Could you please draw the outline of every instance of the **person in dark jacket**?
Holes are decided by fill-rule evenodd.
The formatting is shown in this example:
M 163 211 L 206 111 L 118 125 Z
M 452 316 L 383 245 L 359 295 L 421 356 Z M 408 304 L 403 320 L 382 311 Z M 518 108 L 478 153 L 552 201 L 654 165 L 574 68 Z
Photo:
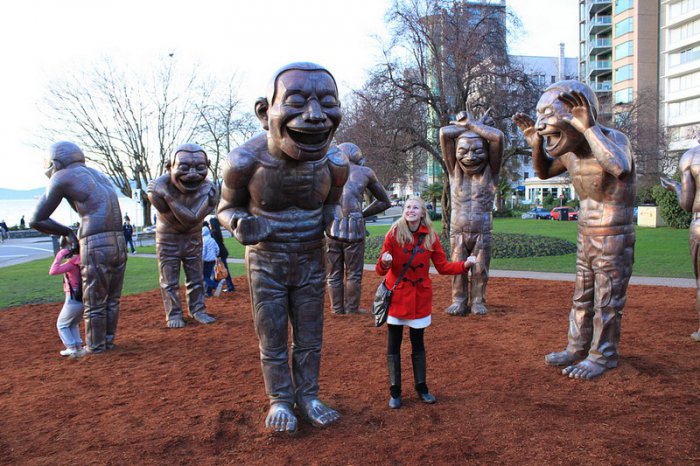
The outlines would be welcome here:
M 227 264 L 227 258 L 229 253 L 224 243 L 220 224 L 218 218 L 212 217 L 209 221 L 209 226 L 212 238 L 214 239 L 219 247 L 219 257 L 229 273 L 226 279 L 226 292 L 232 292 L 236 290 Z
M 411 198 L 405 202 L 402 216 L 393 224 L 385 238 L 381 254 L 376 265 L 376 272 L 382 276 L 386 275 L 386 285 L 389 290 L 393 288 L 399 275 L 411 257 L 415 244 L 420 241 L 417 252 L 410 265 L 394 290 L 388 313 L 387 325 L 388 329 L 387 361 L 390 383 L 390 394 L 389 407 L 395 409 L 401 407 L 401 360 L 400 351 L 403 335 L 403 327 L 408 325 L 412 351 L 411 357 L 416 391 L 423 402 L 431 404 L 436 402 L 436 398 L 429 392 L 426 380 L 426 356 L 424 342 L 424 331 L 431 323 L 432 301 L 432 284 L 429 274 L 431 260 L 439 274 L 456 275 L 466 273 L 476 261 L 476 256 L 469 256 L 465 262 L 449 262 L 429 218 L 425 204 L 421 198 Z
M 131 253 L 136 253 L 133 241 L 133 227 L 130 222 L 128 216 L 125 216 L 125 220 L 123 226 L 123 231 L 126 244 L 130 247 Z

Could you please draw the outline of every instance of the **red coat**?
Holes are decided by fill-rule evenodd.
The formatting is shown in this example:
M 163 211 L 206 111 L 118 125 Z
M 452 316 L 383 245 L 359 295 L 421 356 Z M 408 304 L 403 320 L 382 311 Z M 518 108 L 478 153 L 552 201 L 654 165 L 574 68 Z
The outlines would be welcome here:
M 388 315 L 402 319 L 416 319 L 426 317 L 432 313 L 432 282 L 429 275 L 430 262 L 431 260 L 440 274 L 456 275 L 465 273 L 464 262 L 448 262 L 446 255 L 438 239 L 436 237 L 432 245 L 433 251 L 428 251 L 422 244 L 411 264 L 393 293 Z M 386 275 L 386 286 L 391 289 L 404 266 L 410 258 L 419 234 L 427 234 L 427 227 L 421 225 L 418 231 L 414 235 L 413 242 L 402 247 L 395 239 L 392 229 L 386 236 L 381 253 L 376 265 L 376 272 L 382 276 Z M 392 255 L 393 259 L 390 269 L 384 269 L 381 264 L 381 256 L 387 251 Z

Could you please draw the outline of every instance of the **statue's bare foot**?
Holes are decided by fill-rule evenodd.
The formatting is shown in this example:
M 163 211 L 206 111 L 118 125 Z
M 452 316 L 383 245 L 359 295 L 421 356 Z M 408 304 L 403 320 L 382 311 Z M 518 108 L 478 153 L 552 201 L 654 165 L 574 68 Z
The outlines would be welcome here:
M 303 416 L 316 427 L 322 428 L 326 427 L 340 419 L 340 413 L 327 406 L 317 398 L 307 398 L 298 402 L 298 406 Z
M 592 379 L 598 377 L 604 373 L 609 368 L 586 359 L 575 365 L 570 366 L 562 370 L 562 374 L 571 377 L 569 378 L 584 379 Z
M 471 312 L 476 315 L 484 315 L 488 313 L 488 309 L 486 307 L 483 303 L 473 303 L 471 307 Z
M 196 313 L 191 316 L 198 322 L 204 324 L 210 324 L 215 322 L 216 321 L 215 317 L 212 316 L 208 314 L 204 311 L 200 311 Z
M 265 425 L 269 432 L 279 432 L 294 433 L 297 429 L 297 419 L 293 412 L 292 408 L 289 404 L 283 403 L 279 403 L 271 405 L 266 418 Z
M 700 342 L 700 328 L 698 331 L 694 332 L 690 335 L 690 337 L 692 340 Z
M 564 351 L 559 352 L 554 352 L 550 353 L 545 356 L 545 360 L 546 364 L 554 366 L 568 366 L 584 358 L 583 356 L 579 356 L 575 353 Z
M 468 308 L 467 308 L 461 304 L 455 303 L 451 304 L 446 310 L 445 308 L 445 313 L 455 316 L 465 316 L 468 312 Z
M 167 321 L 167 327 L 172 328 L 181 328 L 185 327 L 185 320 L 180 317 L 175 317 L 177 318 L 172 318 Z

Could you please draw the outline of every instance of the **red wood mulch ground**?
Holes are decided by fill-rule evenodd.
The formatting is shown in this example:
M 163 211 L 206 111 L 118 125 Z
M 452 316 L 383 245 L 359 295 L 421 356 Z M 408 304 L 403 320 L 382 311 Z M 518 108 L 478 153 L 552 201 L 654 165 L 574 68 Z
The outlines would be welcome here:
M 237 293 L 208 300 L 209 309 L 220 321 L 210 327 L 193 323 L 183 330 L 166 330 L 158 290 L 124 298 L 115 352 L 74 361 L 59 357 L 55 321 L 61 304 L 35 305 L 0 311 L 0 463 L 7 464 L 398 464 L 700 464 L 700 345 L 688 337 L 697 327 L 694 290 L 631 285 L 623 325 L 621 366 L 593 382 L 570 380 L 543 362 L 544 353 L 564 348 L 573 283 L 492 278 L 488 291 L 490 314 L 484 317 L 449 318 L 441 310 L 449 304 L 450 277 L 435 277 L 435 321 L 426 334 L 429 385 L 440 402 L 432 406 L 420 404 L 410 389 L 405 391 L 403 408 L 389 411 L 385 353 L 385 328 L 375 329 L 369 316 L 326 316 L 321 382 L 321 397 L 343 414 L 340 423 L 321 431 L 303 423 L 295 436 L 272 437 L 261 430 L 267 408 L 245 278 L 236 278 Z M 368 306 L 379 278 L 367 271 L 362 304 Z M 404 387 L 412 387 L 408 338 L 404 338 Z

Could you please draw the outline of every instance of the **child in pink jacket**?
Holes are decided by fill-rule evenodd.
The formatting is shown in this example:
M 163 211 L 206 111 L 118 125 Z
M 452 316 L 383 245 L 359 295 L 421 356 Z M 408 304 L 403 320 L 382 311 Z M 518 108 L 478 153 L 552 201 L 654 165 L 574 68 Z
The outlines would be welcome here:
M 68 247 L 68 238 L 62 237 L 61 246 L 49 271 L 50 276 L 64 274 L 63 286 L 65 293 L 65 302 L 57 320 L 58 335 L 67 349 L 60 351 L 61 356 L 67 356 L 73 358 L 83 357 L 86 353 L 82 346 L 79 326 L 83 315 L 82 290 L 80 290 L 82 283 L 80 279 L 80 258 L 79 253 L 73 253 Z M 62 259 L 67 259 L 64 263 Z

